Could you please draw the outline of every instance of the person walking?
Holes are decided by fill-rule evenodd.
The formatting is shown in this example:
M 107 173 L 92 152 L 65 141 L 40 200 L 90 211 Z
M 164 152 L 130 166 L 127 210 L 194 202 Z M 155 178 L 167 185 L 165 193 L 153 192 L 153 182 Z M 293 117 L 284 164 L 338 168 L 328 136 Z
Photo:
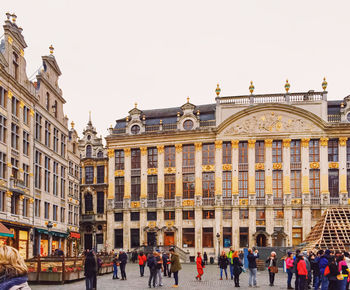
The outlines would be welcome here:
M 275 273 L 279 272 L 278 271 L 276 257 L 276 252 L 272 251 L 269 258 L 266 261 L 267 267 L 268 265 L 269 279 L 270 285 L 268 286 L 274 286 Z
M 145 256 L 143 252 L 140 252 L 138 256 L 139 266 L 140 272 L 140 276 L 143 277 L 144 275 L 144 270 L 147 259 L 146 254 Z
M 118 256 L 116 253 L 113 260 L 113 279 L 119 279 L 118 274 L 117 276 L 118 272 L 118 268 L 119 262 Z
M 94 279 L 96 279 L 97 271 L 97 264 L 96 260 L 92 251 L 91 251 L 89 252 L 88 252 L 85 260 L 84 269 L 85 282 L 86 286 L 86 290 L 91 290 L 97 286 L 94 287 Z
M 156 271 L 157 273 L 156 267 L 157 265 L 156 260 L 153 253 L 150 253 L 147 258 L 147 265 L 149 269 L 150 273 L 149 279 L 148 282 L 149 288 L 151 288 L 153 284 L 153 287 L 156 287 Z
M 293 270 L 293 265 L 294 259 L 293 261 L 293 256 L 292 252 L 288 252 L 287 255 L 287 257 L 285 261 L 286 265 L 287 273 L 288 276 L 287 281 L 287 289 L 293 289 L 291 282 L 292 284 Z
M 304 290 L 306 285 L 306 281 L 308 276 L 308 273 L 306 265 L 303 254 L 299 254 L 299 257 L 297 265 L 298 280 L 298 284 L 296 288 L 296 290 Z
M 163 273 L 165 278 L 169 273 L 169 263 L 168 265 L 169 260 L 169 256 L 165 251 L 162 256 L 163 264 L 163 268 L 164 272 Z
M 257 273 L 257 268 L 256 259 L 260 257 L 259 256 L 258 250 L 253 251 L 252 249 L 249 249 L 247 258 L 248 260 L 249 278 L 249 286 L 252 287 L 252 286 L 256 287 L 257 285 L 257 281 L 256 277 Z
M 230 247 L 230 251 L 228 252 L 227 257 L 229 261 L 229 265 L 230 269 L 231 280 L 233 280 L 233 275 L 234 277 L 233 270 L 233 257 L 234 251 L 232 247 Z
M 128 258 L 126 253 L 122 250 L 120 250 L 119 257 L 120 264 L 121 276 L 121 280 L 127 280 L 126 273 L 126 268 L 127 260 Z
M 242 269 L 243 264 L 239 258 L 239 254 L 238 251 L 235 251 L 233 254 L 233 267 L 234 279 L 235 287 L 240 287 L 239 282 L 239 277 L 243 270 Z
M 157 250 L 155 254 L 156 264 L 156 281 L 157 279 L 156 285 L 159 286 L 163 286 L 162 279 L 163 263 L 161 255 L 159 250 Z
M 226 255 L 225 251 L 222 251 L 221 255 L 220 255 L 218 263 L 220 268 L 220 280 L 223 280 L 222 275 L 223 277 L 223 272 L 225 272 L 226 280 L 228 279 L 227 272 L 227 267 L 229 264 L 230 263 L 228 257 Z
M 204 260 L 204 264 L 207 265 L 208 263 L 208 257 L 206 252 L 204 252 L 203 256 Z
M 205 268 L 205 266 L 201 256 L 201 254 L 199 251 L 197 254 L 196 263 L 198 275 L 194 278 L 197 278 L 195 279 L 200 281 L 202 280 L 201 278 L 204 273 L 203 268 Z
M 178 254 L 175 252 L 174 248 L 171 248 L 170 250 L 171 256 L 170 260 L 171 264 L 170 270 L 173 274 L 174 276 L 175 284 L 171 287 L 176 288 L 178 287 L 178 272 L 182 269 L 179 258 Z

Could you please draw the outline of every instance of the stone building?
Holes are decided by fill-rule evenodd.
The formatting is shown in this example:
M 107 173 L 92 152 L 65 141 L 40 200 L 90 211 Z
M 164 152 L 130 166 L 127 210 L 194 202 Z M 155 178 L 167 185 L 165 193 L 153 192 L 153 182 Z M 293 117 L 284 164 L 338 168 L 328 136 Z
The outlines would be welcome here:
M 4 26 L 4 34 L 0 43 L 0 216 L 0 222 L 10 229 L 14 237 L 0 240 L 1 244 L 6 243 L 18 248 L 24 257 L 31 257 L 38 254 L 45 255 L 60 247 L 65 251 L 67 247 L 67 238 L 74 232 L 79 233 L 79 223 L 78 219 L 79 203 L 78 196 L 73 197 L 68 201 L 68 187 L 67 178 L 68 158 L 79 165 L 79 156 L 76 152 L 67 150 L 72 144 L 77 142 L 77 134 L 72 139 L 68 137 L 69 133 L 67 124 L 68 118 L 64 116 L 63 109 L 64 100 L 58 82 L 61 72 L 53 53 L 53 46 L 50 47 L 50 54 L 42 57 L 42 67 L 38 72 L 34 81 L 28 79 L 26 72 L 26 61 L 24 55 L 24 51 L 27 45 L 22 34 L 22 29 L 17 25 L 16 16 L 8 13 Z M 77 215 L 75 221 L 69 222 L 68 205 L 69 201 L 75 206 Z M 68 223 L 71 227 L 68 232 Z
M 286 93 L 255 95 L 253 83 L 249 88 L 251 95 L 221 97 L 219 85 L 216 90 L 215 104 L 195 105 L 188 101 L 180 107 L 148 110 L 140 110 L 135 106 L 124 119 L 117 120 L 115 127 L 110 129 L 106 139 L 109 159 L 109 176 L 107 226 L 107 242 L 113 248 L 131 249 L 143 245 L 174 245 L 188 250 L 192 256 L 199 250 L 215 256 L 220 249 L 260 246 L 290 246 L 300 244 L 325 209 L 331 207 L 347 207 L 349 203 L 350 167 L 350 145 L 348 138 L 350 131 L 350 97 L 337 101 L 327 101 L 327 81 L 322 82 L 323 91 L 289 93 L 289 82 L 285 86 Z
M 81 159 L 82 176 L 80 192 L 81 196 L 81 214 L 80 228 L 82 236 L 81 241 L 84 249 L 90 249 L 94 248 L 98 251 L 104 250 L 106 246 L 106 223 L 107 219 L 106 212 L 106 207 L 108 187 L 108 158 L 106 154 L 106 150 L 103 145 L 102 141 L 102 137 L 98 137 L 96 130 L 92 124 L 90 115 L 87 126 L 83 132 L 83 136 L 81 140 L 79 140 L 79 148 Z

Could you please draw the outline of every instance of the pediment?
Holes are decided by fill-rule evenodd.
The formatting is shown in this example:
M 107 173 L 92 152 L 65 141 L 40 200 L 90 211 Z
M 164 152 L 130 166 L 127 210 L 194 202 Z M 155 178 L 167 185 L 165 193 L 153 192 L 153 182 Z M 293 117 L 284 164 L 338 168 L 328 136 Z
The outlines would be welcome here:
M 42 56 L 42 59 L 47 62 L 47 63 L 51 65 L 51 66 L 57 74 L 59 77 L 62 74 L 60 69 L 54 56 L 52 55 L 48 55 L 50 56 Z
M 251 135 L 269 135 L 297 133 L 308 134 L 315 133 L 324 131 L 316 123 L 307 118 L 303 117 L 298 114 L 294 114 L 290 112 L 274 110 L 270 109 L 254 113 L 246 114 L 239 118 L 234 120 L 223 129 L 219 135 L 224 136 Z

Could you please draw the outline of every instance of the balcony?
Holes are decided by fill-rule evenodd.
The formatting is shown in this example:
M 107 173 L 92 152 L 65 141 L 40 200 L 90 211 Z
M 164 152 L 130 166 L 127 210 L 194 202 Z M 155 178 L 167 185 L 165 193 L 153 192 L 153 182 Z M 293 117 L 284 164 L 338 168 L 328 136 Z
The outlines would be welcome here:
M 256 205 L 265 205 L 266 203 L 265 197 L 256 197 Z
M 14 188 L 13 189 L 17 188 L 23 190 L 28 188 L 25 185 L 24 181 L 16 178 L 10 178 L 10 188 Z
M 340 200 L 339 197 L 330 197 L 330 205 L 339 205 Z
M 157 206 L 157 200 L 147 200 L 147 207 L 150 208 L 156 208 Z
M 232 204 L 232 197 L 223 197 L 223 204 L 227 206 L 231 206 Z
M 213 197 L 210 197 L 206 198 L 202 198 L 202 205 L 205 206 L 214 206 L 215 202 L 215 198 Z
M 274 205 L 283 205 L 283 198 L 278 198 L 274 197 L 273 199 Z
M 123 207 L 123 201 L 115 201 L 114 207 L 117 209 L 122 209 Z
M 339 123 L 341 120 L 341 115 L 339 114 L 335 114 L 331 115 L 328 115 L 328 122 L 333 123 Z
M 165 208 L 170 207 L 175 207 L 175 199 L 165 199 L 164 202 L 164 206 Z
M 83 214 L 81 217 L 81 222 L 94 222 L 95 220 L 95 215 L 91 214 L 85 215 L 87 214 Z
M 311 205 L 320 205 L 321 203 L 321 198 L 319 197 L 311 197 Z

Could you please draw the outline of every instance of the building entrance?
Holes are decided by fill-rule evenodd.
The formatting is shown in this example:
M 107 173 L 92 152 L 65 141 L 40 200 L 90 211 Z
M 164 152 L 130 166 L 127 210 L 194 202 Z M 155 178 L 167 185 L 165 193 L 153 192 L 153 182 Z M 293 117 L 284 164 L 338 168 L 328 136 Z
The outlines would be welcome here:
M 84 237 L 84 244 L 85 250 L 89 249 L 90 251 L 92 248 L 92 234 L 85 234 Z
M 164 245 L 167 246 L 173 246 L 174 244 L 174 232 L 165 232 L 164 235 Z
M 257 235 L 256 239 L 256 243 L 258 247 L 266 247 L 266 236 L 264 234 L 261 234 Z
M 156 246 L 157 244 L 156 232 L 147 232 L 147 242 L 148 246 Z

